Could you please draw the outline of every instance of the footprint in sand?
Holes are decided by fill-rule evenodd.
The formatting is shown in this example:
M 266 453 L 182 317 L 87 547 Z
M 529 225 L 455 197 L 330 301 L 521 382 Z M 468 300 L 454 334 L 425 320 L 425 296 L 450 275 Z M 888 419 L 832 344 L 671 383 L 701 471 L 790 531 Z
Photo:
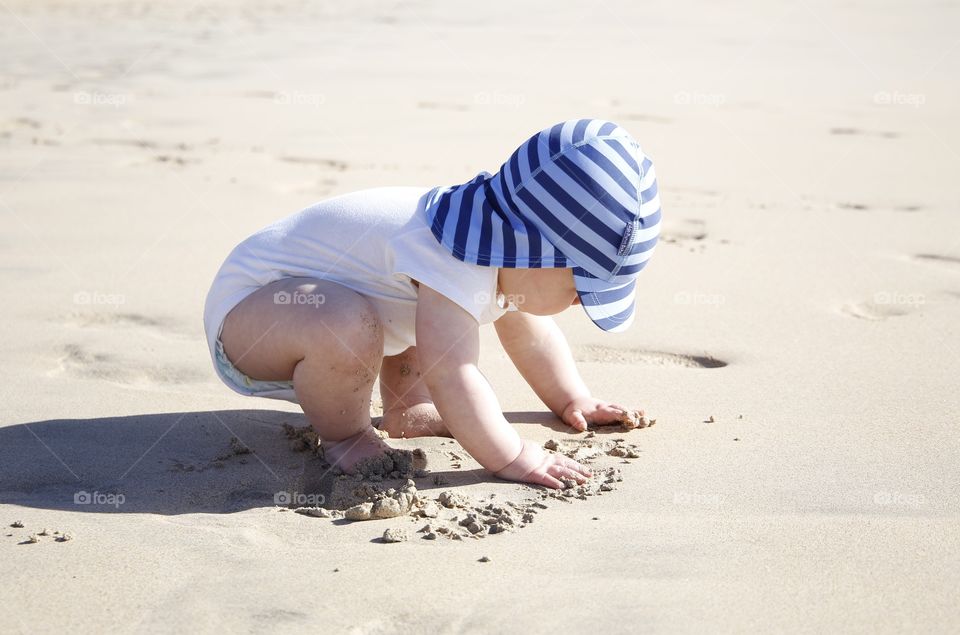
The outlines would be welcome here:
M 834 127 L 829 130 L 831 135 L 861 136 L 877 136 L 883 138 L 899 138 L 899 133 L 891 131 L 869 131 L 851 127 Z
M 88 329 L 95 329 L 99 328 L 113 331 L 119 328 L 135 328 L 147 335 L 160 339 L 197 339 L 200 335 L 193 330 L 186 327 L 178 321 L 164 317 L 156 317 L 130 312 L 81 312 L 77 311 L 69 314 L 59 322 L 66 325 Z
M 159 143 L 142 139 L 123 139 L 101 138 L 97 138 L 90 140 L 94 145 L 103 146 L 119 146 L 132 147 L 144 149 L 158 149 L 161 147 Z
M 673 200 L 680 198 L 698 198 L 704 200 L 720 197 L 721 193 L 715 190 L 700 187 L 690 186 L 675 186 L 671 190 Z
M 702 241 L 708 237 L 707 232 L 696 228 L 690 228 L 688 229 L 680 229 L 672 230 L 668 229 L 662 232 L 660 240 L 666 243 L 673 244 L 678 244 L 686 242 L 697 242 Z M 687 221 L 693 223 L 698 221 Z
M 193 159 L 178 155 L 161 154 L 153 156 L 153 161 L 159 163 L 165 163 L 180 166 L 191 164 L 201 163 L 199 159 Z
M 258 99 L 268 99 L 274 101 L 282 100 L 283 93 L 278 91 L 261 89 L 254 89 L 252 90 L 243 91 L 237 94 L 240 97 Z
M 350 166 L 345 162 L 340 160 L 317 157 L 289 156 L 278 156 L 278 160 L 285 162 L 304 165 L 319 166 L 341 172 L 346 170 Z
M 13 123 L 17 125 L 17 126 L 29 128 L 35 130 L 42 128 L 43 124 L 38 120 L 23 116 L 13 119 Z
M 917 254 L 913 256 L 914 260 L 925 263 L 932 264 L 955 271 L 960 272 L 960 257 L 938 254 Z
M 275 157 L 280 161 L 308 167 L 315 166 L 337 172 L 343 172 L 348 170 L 398 171 L 403 166 L 399 163 L 377 163 L 357 164 L 335 159 L 320 157 L 301 156 L 284 155 Z M 338 183 L 332 179 L 325 179 L 320 182 L 330 185 Z
M 708 237 L 705 226 L 705 221 L 699 218 L 679 218 L 685 215 L 701 214 L 706 210 L 717 208 L 724 204 L 724 195 L 717 191 L 703 188 L 678 186 L 671 190 L 671 207 L 675 212 L 669 218 L 665 218 L 660 240 L 668 244 L 674 244 L 691 249 L 698 248 L 702 251 L 705 247 L 703 240 Z
M 864 203 L 846 201 L 835 204 L 837 209 L 859 211 L 870 211 L 876 209 L 881 209 Z M 888 209 L 898 212 L 906 212 L 910 213 L 920 211 L 924 209 L 923 205 L 908 204 L 903 205 L 898 205 Z
M 201 163 L 201 159 L 188 156 L 182 153 L 195 151 L 195 145 L 182 142 L 171 144 L 163 144 L 150 140 L 135 138 L 126 139 L 104 138 L 94 138 L 90 142 L 98 146 L 118 146 L 153 151 L 157 153 L 145 160 L 138 159 L 125 164 L 131 166 L 141 166 L 161 163 L 178 166 L 183 166 Z M 217 144 L 217 140 L 206 141 L 206 145 Z
M 577 361 L 628 364 L 640 363 L 652 365 L 684 367 L 685 368 L 703 368 L 707 369 L 727 367 L 728 362 L 716 358 L 710 355 L 695 355 L 639 349 L 617 349 L 599 345 L 584 345 L 575 348 L 574 356 Z
M 68 344 L 63 348 L 62 353 L 57 362 L 57 367 L 48 374 L 50 376 L 67 375 L 75 378 L 100 380 L 125 386 L 142 387 L 150 388 L 159 385 L 173 385 L 207 381 L 207 374 L 191 367 L 159 364 L 146 364 L 141 361 L 130 358 L 124 358 L 111 354 L 90 351 L 79 344 Z
M 97 379 L 126 386 L 151 387 L 207 381 L 208 375 L 203 368 L 154 361 L 153 349 L 157 346 L 156 340 L 160 340 L 164 348 L 175 346 L 192 346 L 202 336 L 176 320 L 162 316 L 150 316 L 133 312 L 87 312 L 77 311 L 57 320 L 61 325 L 83 329 L 83 344 L 74 342 L 64 346 L 54 369 L 50 371 L 49 376 L 66 375 L 79 378 Z M 96 349 L 90 342 L 97 341 Z M 123 342 L 120 346 L 115 343 L 119 340 Z
M 680 224 L 673 223 L 669 224 L 662 230 L 659 241 L 663 243 L 687 248 L 691 252 L 698 251 L 703 252 L 706 247 L 706 241 L 708 234 L 705 228 L 705 221 L 698 219 L 683 219 Z
M 841 308 L 841 312 L 848 316 L 863 320 L 872 321 L 881 321 L 893 317 L 897 317 L 906 315 L 912 312 L 916 309 L 916 303 L 909 303 L 905 302 L 897 303 L 889 301 L 884 301 L 881 297 L 880 301 L 851 302 L 846 304 Z

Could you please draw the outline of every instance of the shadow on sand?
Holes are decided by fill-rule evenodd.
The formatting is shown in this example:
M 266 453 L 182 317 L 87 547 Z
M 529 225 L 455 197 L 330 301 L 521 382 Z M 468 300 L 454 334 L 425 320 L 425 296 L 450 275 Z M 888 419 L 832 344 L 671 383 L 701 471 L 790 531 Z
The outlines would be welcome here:
M 269 410 L 221 410 L 82 419 L 59 419 L 17 424 L 0 428 L 0 503 L 47 509 L 100 513 L 151 513 L 169 515 L 189 513 L 227 513 L 277 505 L 307 505 L 332 492 L 335 478 L 321 459 L 309 452 L 293 452 L 282 425 L 305 426 L 303 414 Z M 433 476 L 440 474 L 446 488 L 496 478 L 484 470 L 435 469 L 428 461 L 431 477 L 417 480 L 419 489 L 434 489 Z M 561 433 L 571 431 L 549 412 L 509 412 L 504 414 L 510 423 L 541 424 Z M 393 446 L 412 450 L 422 443 L 440 443 L 435 439 L 390 440 Z M 250 453 L 236 453 L 246 447 Z

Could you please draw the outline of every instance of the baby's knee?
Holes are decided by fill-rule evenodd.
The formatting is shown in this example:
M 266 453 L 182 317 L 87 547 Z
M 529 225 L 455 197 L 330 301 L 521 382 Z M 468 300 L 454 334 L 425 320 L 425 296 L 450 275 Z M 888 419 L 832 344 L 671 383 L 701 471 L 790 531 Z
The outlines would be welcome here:
M 381 321 L 377 311 L 371 302 L 358 294 L 354 295 L 338 311 L 330 313 L 312 325 L 311 332 L 308 336 L 312 342 L 330 342 L 331 346 L 315 350 L 315 344 L 310 350 L 323 357 L 336 359 L 338 366 L 346 370 L 355 367 L 367 368 L 379 365 L 382 358 L 384 337 Z

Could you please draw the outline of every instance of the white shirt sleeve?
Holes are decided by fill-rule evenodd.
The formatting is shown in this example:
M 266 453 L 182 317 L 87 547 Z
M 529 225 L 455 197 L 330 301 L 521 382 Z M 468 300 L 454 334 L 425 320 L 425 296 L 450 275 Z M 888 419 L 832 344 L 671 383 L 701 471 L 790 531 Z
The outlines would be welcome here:
M 392 269 L 394 276 L 404 276 L 434 289 L 464 309 L 481 325 L 496 320 L 507 311 L 497 304 L 497 268 L 477 265 L 458 260 L 438 242 L 424 222 L 423 226 L 406 228 L 391 241 L 394 260 Z

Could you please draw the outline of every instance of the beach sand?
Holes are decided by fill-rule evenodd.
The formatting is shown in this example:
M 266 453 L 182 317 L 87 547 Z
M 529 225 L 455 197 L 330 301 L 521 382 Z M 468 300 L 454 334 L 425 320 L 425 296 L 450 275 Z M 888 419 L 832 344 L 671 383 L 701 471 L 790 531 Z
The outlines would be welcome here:
M 960 627 L 956 603 L 960 566 L 958 403 L 960 298 L 960 147 L 956 3 L 661 4 L 512 2 L 469 8 L 440 3 L 142 2 L 4 0 L 0 5 L 0 282 L 3 292 L 0 442 L 0 632 L 208 631 L 495 632 L 511 631 L 804 632 L 947 632 Z M 635 447 L 636 458 L 596 455 L 597 468 L 620 470 L 608 491 L 567 501 L 491 477 L 448 439 L 390 441 L 399 449 L 422 449 L 427 471 L 412 479 L 424 505 L 451 490 L 479 505 L 535 507 L 534 519 L 483 539 L 424 538 L 428 519 L 408 515 L 358 522 L 293 513 L 283 504 L 349 491 L 350 479 L 317 478 L 318 457 L 292 448 L 283 427 L 306 425 L 294 404 L 240 397 L 216 380 L 201 329 L 202 304 L 212 276 L 232 246 L 255 230 L 316 200 L 365 187 L 455 183 L 494 169 L 533 131 L 574 116 L 608 118 L 628 128 L 656 163 L 665 221 L 662 243 L 639 281 L 638 320 L 626 334 L 603 334 L 576 307 L 556 317 L 595 396 L 645 410 L 657 425 L 616 434 Z M 581 438 L 546 411 L 484 327 L 481 364 L 509 421 L 527 438 L 564 445 Z M 443 510 L 455 532 L 468 512 Z

